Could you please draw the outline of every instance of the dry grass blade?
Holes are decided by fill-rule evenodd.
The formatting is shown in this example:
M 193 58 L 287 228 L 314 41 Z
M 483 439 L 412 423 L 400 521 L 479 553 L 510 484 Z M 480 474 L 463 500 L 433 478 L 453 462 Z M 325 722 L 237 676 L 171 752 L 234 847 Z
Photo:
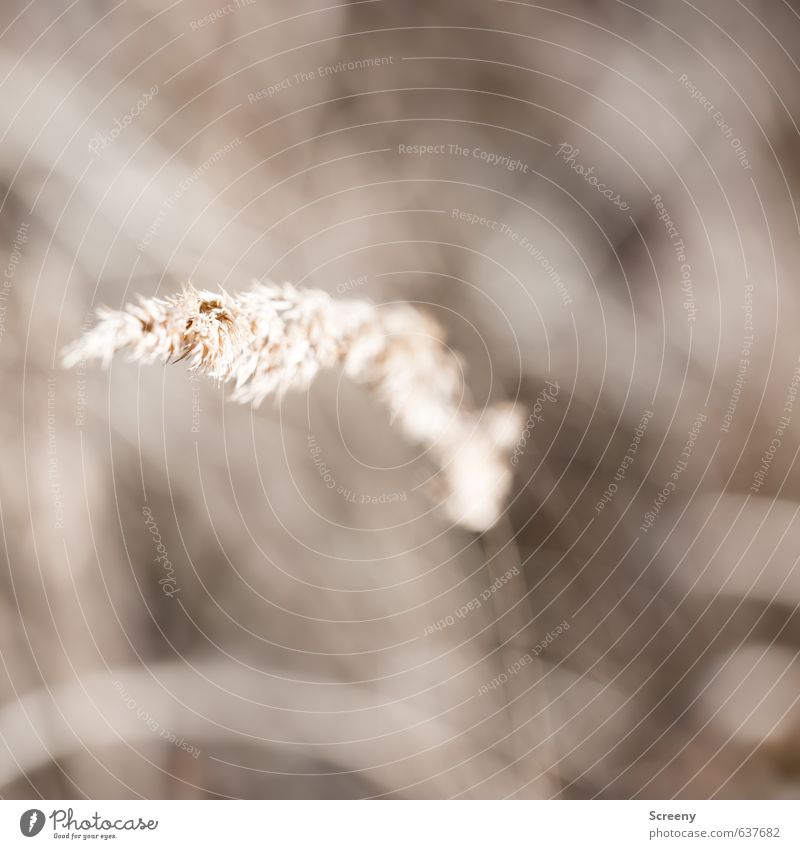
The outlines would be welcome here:
M 521 429 L 520 413 L 511 403 L 479 410 L 466 405 L 461 365 L 445 344 L 439 324 L 406 304 L 378 307 L 364 300 L 334 300 L 321 291 L 299 289 L 289 284 L 257 284 L 249 292 L 233 295 L 186 288 L 182 294 L 162 299 L 142 299 L 121 311 L 99 310 L 97 324 L 64 353 L 67 368 L 85 359 L 98 359 L 108 366 L 115 352 L 126 352 L 131 359 L 143 362 L 187 361 L 191 370 L 234 385 L 233 399 L 245 403 L 260 404 L 266 396 L 308 386 L 319 371 L 341 365 L 349 377 L 372 388 L 410 439 L 424 446 L 441 471 L 445 487 L 445 507 L 450 518 L 472 530 L 481 531 L 493 526 L 501 514 L 511 486 L 509 451 Z

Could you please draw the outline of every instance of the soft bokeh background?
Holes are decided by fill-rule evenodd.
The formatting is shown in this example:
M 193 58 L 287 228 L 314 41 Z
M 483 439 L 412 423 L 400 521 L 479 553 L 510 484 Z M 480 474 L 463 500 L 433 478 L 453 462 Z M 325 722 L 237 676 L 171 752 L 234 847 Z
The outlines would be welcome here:
M 0 791 L 4 797 L 793 797 L 800 788 L 800 627 L 798 431 L 798 145 L 800 21 L 796 2 L 462 2 L 371 0 L 326 6 L 313 0 L 83 2 L 67 4 L 4 2 L 0 14 L 0 381 L 0 522 Z M 414 302 L 441 321 L 466 364 L 468 389 L 478 404 L 515 397 L 529 411 L 549 379 L 561 387 L 522 447 L 510 509 L 496 527 L 480 538 L 448 523 L 438 507 L 432 464 L 392 426 L 387 413 L 363 390 L 329 373 L 303 393 L 255 411 L 226 402 L 226 389 L 189 378 L 183 366 L 61 370 L 58 352 L 84 328 L 95 307 L 195 285 L 238 290 L 268 277 L 345 296 Z M 173 570 L 160 563 L 142 508 L 149 508 Z M 411 145 L 442 145 L 423 155 L 403 151 Z M 634 454 L 628 447 L 652 411 Z

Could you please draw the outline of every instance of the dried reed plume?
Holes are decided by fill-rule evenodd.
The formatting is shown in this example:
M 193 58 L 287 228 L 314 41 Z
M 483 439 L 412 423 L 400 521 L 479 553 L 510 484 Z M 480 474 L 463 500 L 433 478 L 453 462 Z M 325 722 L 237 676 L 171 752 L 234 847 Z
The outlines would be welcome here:
M 443 331 L 435 321 L 407 305 L 377 306 L 362 300 L 333 300 L 324 292 L 268 283 L 256 284 L 251 291 L 238 295 L 199 291 L 190 286 L 181 294 L 163 299 L 153 298 L 126 305 L 124 311 L 98 310 L 98 323 L 64 352 L 64 365 L 70 367 L 85 359 L 100 359 L 107 367 L 116 351 L 126 351 L 131 359 L 146 362 L 186 360 L 191 370 L 234 385 L 233 400 L 258 405 L 268 395 L 306 387 L 320 370 L 340 365 L 349 377 L 372 388 L 411 439 L 425 447 L 441 472 L 446 510 L 451 519 L 474 531 L 486 530 L 498 520 L 512 485 L 508 452 L 521 431 L 521 415 L 511 403 L 476 411 L 466 404 L 461 364 L 443 342 Z

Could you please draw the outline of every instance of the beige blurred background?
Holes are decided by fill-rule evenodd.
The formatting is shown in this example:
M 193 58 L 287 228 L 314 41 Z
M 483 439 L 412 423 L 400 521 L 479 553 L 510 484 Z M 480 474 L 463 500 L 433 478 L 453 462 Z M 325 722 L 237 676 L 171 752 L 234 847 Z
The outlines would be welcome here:
M 415 2 L 290 3 L 283 0 L 34 3 L 5 2 L 0 13 L 0 352 L 2 463 L 0 467 L 0 792 L 4 797 L 99 798 L 795 797 L 800 787 L 800 628 L 798 430 L 798 134 L 800 23 L 797 2 Z M 95 307 L 178 290 L 183 283 L 243 290 L 255 279 L 287 280 L 340 297 L 412 302 L 444 324 L 477 404 L 514 398 L 530 413 L 549 379 L 560 386 L 518 452 L 513 500 L 499 525 L 480 537 L 449 524 L 438 505 L 430 461 L 402 436 L 367 392 L 331 372 L 303 392 L 253 410 L 226 402 L 226 388 L 190 377 L 183 366 L 61 369 L 58 352 L 87 326 Z

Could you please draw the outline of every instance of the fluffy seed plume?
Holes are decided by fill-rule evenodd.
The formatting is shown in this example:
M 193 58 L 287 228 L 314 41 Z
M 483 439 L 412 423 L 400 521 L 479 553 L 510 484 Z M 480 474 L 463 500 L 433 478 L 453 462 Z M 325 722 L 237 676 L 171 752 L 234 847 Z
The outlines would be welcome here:
M 71 367 L 83 360 L 98 359 L 108 366 L 115 352 L 126 352 L 130 359 L 148 363 L 185 360 L 191 370 L 234 385 L 233 400 L 258 405 L 266 396 L 308 386 L 318 371 L 340 365 L 349 377 L 370 387 L 390 410 L 393 417 L 410 439 L 424 446 L 441 471 L 446 512 L 455 521 L 477 532 L 491 527 L 499 517 L 511 488 L 509 453 L 522 428 L 521 415 L 511 403 L 476 411 L 465 403 L 461 364 L 444 343 L 442 329 L 435 321 L 407 305 L 377 306 L 362 300 L 332 300 L 325 292 L 271 284 L 256 284 L 252 290 L 236 296 L 187 288 L 181 294 L 165 298 L 141 299 L 119 311 L 99 309 L 97 324 L 64 352 L 64 366 Z

